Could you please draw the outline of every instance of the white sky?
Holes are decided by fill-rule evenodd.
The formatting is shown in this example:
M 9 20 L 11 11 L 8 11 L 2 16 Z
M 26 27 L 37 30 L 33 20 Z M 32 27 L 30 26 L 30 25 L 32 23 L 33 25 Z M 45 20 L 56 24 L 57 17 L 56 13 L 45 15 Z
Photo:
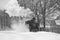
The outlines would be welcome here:
M 0 0 L 0 9 L 3 9 L 4 7 L 10 0 Z

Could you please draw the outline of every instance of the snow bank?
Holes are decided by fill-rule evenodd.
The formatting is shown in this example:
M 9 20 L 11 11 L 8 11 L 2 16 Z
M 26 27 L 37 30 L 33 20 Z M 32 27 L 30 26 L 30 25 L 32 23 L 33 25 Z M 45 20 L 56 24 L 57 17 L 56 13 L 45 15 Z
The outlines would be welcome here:
M 60 40 L 60 34 L 58 34 L 47 32 L 42 32 L 34 33 L 30 32 L 26 33 L 28 32 L 24 33 L 16 32 L 11 31 L 9 32 L 0 32 L 0 40 Z
M 29 32 L 29 26 L 25 25 L 25 23 L 13 23 L 11 26 L 11 27 L 13 30 L 14 31 L 25 32 Z

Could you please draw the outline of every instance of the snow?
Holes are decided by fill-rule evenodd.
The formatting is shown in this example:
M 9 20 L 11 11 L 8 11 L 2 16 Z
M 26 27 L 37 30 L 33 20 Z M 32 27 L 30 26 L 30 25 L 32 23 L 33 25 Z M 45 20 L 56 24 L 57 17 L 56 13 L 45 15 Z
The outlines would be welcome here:
M 28 16 L 31 18 L 30 15 L 30 14 L 34 13 L 29 9 L 30 8 L 24 9 L 24 7 L 20 7 L 17 1 L 18 0 L 10 0 L 5 7 L 6 13 L 8 13 L 10 17 L 12 16 L 16 16 L 21 17 L 19 16 L 23 17 L 26 17 L 24 18 L 23 19 L 22 21 L 26 21 L 31 19 L 28 18 L 26 18 Z M 14 31 L 18 31 L 23 32 L 28 31 L 29 33 L 29 30 L 25 24 L 26 23 L 21 24 L 21 22 L 19 23 L 14 23 L 17 22 L 13 20 L 12 23 L 12 25 L 11 26 Z M 21 20 L 19 17 L 19 21 L 21 21 Z
M 12 28 L 14 29 L 13 31 L 0 31 L 0 40 L 60 40 L 60 34 L 52 33 L 51 32 L 38 32 L 37 33 L 35 32 L 34 34 L 33 32 L 29 32 L 28 28 L 27 28 L 27 26 L 23 24 L 18 24 L 18 25 L 17 24 L 14 24 L 12 25 L 13 27 Z M 9 14 L 10 16 L 14 16 L 15 13 L 15 16 L 21 16 L 19 15 L 19 11 L 22 13 L 22 12 L 25 13 L 25 12 L 27 13 L 26 10 L 23 9 L 21 10 L 21 9 L 19 9 L 20 8 L 17 3 L 16 0 L 14 0 L 14 3 L 13 0 L 10 1 L 9 4 L 6 7 L 7 8 L 7 12 L 10 12 Z M 12 5 L 10 5 L 10 3 L 12 1 Z M 19 10 L 19 11 L 16 11 L 16 10 Z M 10 7 L 9 9 L 8 6 Z M 15 6 L 14 4 L 16 4 Z M 11 6 L 13 7 L 11 8 Z M 14 9 L 13 11 L 12 9 Z M 22 10 L 24 10 L 24 12 Z M 26 32 L 27 30 L 28 32 Z M 15 8 L 17 8 L 15 9 Z M 13 12 L 11 13 L 11 12 Z M 14 31 L 14 30 L 16 30 Z M 17 5 L 17 6 L 16 5 Z M 10 9 L 11 8 L 11 9 Z M 29 11 L 28 12 L 29 12 Z M 13 14 L 12 14 L 13 13 Z M 17 14 L 18 13 L 18 14 Z M 23 15 L 23 14 L 22 14 Z M 24 15 L 25 16 L 25 15 Z
M 60 40 L 60 34 L 57 34 L 49 32 L 39 32 L 35 33 L 31 32 L 27 32 L 23 33 L 11 31 L 4 31 L 6 32 L 2 31 L 4 32 L 0 32 L 0 39 L 3 40 Z
M 12 27 L 13 31 L 24 32 L 29 32 L 29 29 L 27 25 L 24 24 L 26 23 L 20 23 L 22 22 L 18 23 L 14 23 L 11 25 L 11 29 Z

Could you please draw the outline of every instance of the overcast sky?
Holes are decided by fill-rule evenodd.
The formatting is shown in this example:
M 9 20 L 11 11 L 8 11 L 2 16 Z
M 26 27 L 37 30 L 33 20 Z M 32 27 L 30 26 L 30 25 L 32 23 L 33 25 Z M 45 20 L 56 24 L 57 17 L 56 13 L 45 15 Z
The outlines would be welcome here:
M 10 0 L 0 0 L 0 9 L 3 9 L 4 7 Z

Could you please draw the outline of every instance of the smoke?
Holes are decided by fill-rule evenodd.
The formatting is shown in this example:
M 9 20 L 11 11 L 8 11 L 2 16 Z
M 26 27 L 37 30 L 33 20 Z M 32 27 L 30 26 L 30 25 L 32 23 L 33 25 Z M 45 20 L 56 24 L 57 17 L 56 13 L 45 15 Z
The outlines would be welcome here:
M 33 13 L 29 8 L 25 9 L 24 8 L 24 7 L 19 6 L 18 1 L 16 0 L 11 0 L 5 7 L 6 12 L 8 13 L 10 17 L 13 16 L 26 16 L 32 13 Z
M 6 12 L 5 10 L 5 12 L 9 14 L 10 17 L 14 16 L 13 17 L 15 16 L 18 17 L 21 17 L 19 16 L 24 17 L 23 20 L 21 20 L 18 18 L 19 20 L 17 23 L 16 19 L 12 20 L 11 23 L 12 23 L 11 26 L 13 30 L 22 32 L 29 31 L 28 27 L 25 23 L 26 20 L 29 19 L 28 16 L 30 17 L 30 14 L 34 13 L 29 9 L 30 8 L 24 9 L 24 7 L 20 7 L 17 1 L 18 0 L 11 0 L 5 7 Z M 28 18 L 25 18 L 26 17 Z M 12 19 L 13 19 L 14 18 L 12 18 Z

